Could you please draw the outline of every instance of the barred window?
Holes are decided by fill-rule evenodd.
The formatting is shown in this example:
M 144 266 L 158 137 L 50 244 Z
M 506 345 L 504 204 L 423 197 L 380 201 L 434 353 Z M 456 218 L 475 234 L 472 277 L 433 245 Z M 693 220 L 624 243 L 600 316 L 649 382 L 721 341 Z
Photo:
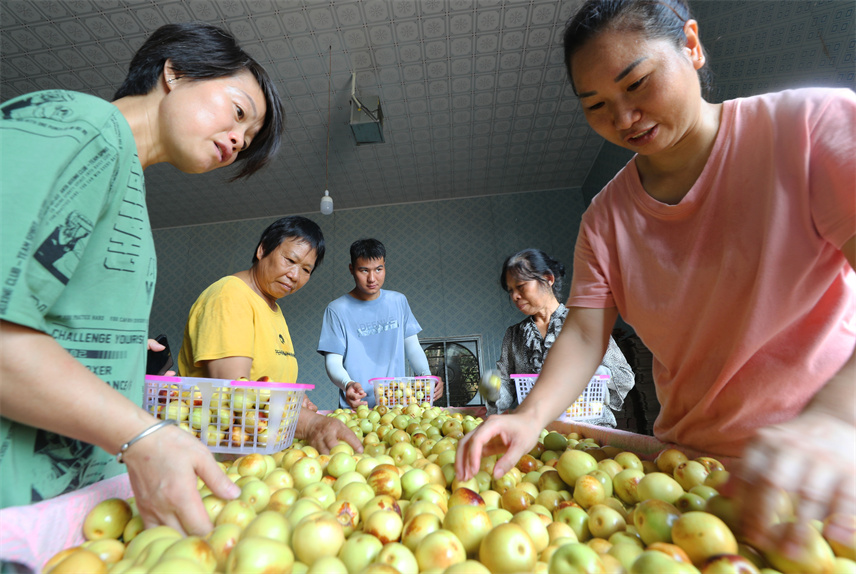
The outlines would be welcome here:
M 439 401 L 441 406 L 448 407 L 475 406 L 484 404 L 478 389 L 479 380 L 483 371 L 481 355 L 481 336 L 476 336 L 465 337 L 431 338 L 420 339 L 421 346 L 425 351 L 432 375 L 441 377 L 445 382 L 444 397 Z

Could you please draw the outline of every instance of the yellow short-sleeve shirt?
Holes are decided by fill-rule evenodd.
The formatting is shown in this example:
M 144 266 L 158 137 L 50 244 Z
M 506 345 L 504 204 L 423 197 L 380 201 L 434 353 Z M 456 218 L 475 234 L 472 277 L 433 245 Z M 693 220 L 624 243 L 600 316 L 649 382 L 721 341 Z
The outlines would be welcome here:
M 178 360 L 179 372 L 182 376 L 199 377 L 208 377 L 207 371 L 201 364 L 207 361 L 237 356 L 252 357 L 251 381 L 266 375 L 271 381 L 293 383 L 297 381 L 298 365 L 288 327 L 279 305 L 275 311 L 239 277 L 227 276 L 214 283 L 202 292 L 190 311 Z

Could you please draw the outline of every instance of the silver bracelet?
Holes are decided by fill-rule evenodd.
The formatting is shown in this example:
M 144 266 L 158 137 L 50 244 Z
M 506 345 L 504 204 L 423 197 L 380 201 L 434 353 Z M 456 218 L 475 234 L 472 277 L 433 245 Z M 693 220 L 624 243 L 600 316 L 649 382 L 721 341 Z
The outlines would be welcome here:
M 145 430 L 122 445 L 116 456 L 117 462 L 124 463 L 124 455 L 129 448 L 131 446 L 143 438 L 168 425 L 179 425 L 178 421 L 174 419 L 167 419 L 158 422 Z

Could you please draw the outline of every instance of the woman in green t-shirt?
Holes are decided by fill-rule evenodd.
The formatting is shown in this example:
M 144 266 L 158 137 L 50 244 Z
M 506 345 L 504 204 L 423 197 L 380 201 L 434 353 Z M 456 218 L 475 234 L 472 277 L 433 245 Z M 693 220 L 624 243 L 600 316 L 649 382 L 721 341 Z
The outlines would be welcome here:
M 227 478 L 203 444 L 175 426 L 157 427 L 157 420 L 141 408 L 148 321 L 157 269 L 151 230 L 146 211 L 143 169 L 164 161 L 187 173 L 205 173 L 240 161 L 236 179 L 250 175 L 268 163 L 279 147 L 284 120 L 281 100 L 267 73 L 223 30 L 201 22 L 164 25 L 151 34 L 133 58 L 128 75 L 111 103 L 85 94 L 54 89 L 25 95 L 0 104 L 0 244 L 0 273 L 4 286 L 0 315 L 0 507 L 27 504 L 75 490 L 124 471 L 124 461 L 145 526 L 163 524 L 191 534 L 204 535 L 212 527 L 197 490 L 197 476 L 220 498 L 235 498 L 240 489 Z

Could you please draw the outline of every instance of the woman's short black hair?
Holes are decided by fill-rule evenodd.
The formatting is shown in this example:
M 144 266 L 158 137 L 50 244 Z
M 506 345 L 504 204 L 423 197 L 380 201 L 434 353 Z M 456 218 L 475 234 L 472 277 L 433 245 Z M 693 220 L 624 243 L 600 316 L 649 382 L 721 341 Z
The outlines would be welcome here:
M 500 284 L 503 290 L 508 292 L 507 277 L 509 273 L 514 277 L 522 281 L 536 280 L 544 287 L 549 287 L 548 277 L 552 277 L 554 281 L 552 287 L 553 294 L 558 300 L 561 296 L 562 286 L 562 279 L 565 275 L 565 268 L 562 263 L 552 258 L 542 250 L 529 248 L 521 251 L 507 258 L 503 264 L 500 279 Z
M 569 78 L 574 91 L 571 62 L 573 55 L 589 41 L 605 30 L 612 30 L 641 33 L 650 39 L 664 38 L 670 40 L 679 48 L 686 46 L 685 23 L 693 18 L 686 0 L 586 0 L 569 21 L 564 32 L 564 59 Z M 707 97 L 710 93 L 712 82 L 712 74 L 709 66 L 705 65 L 697 71 L 703 95 Z
M 370 238 L 356 240 L 350 247 L 351 264 L 355 266 L 357 259 L 362 258 L 368 261 L 369 260 L 381 259 L 385 260 L 386 254 L 385 246 L 379 240 Z
M 267 257 L 285 240 L 291 238 L 298 239 L 308 244 L 316 253 L 316 258 L 313 273 L 323 261 L 326 249 L 323 234 L 320 228 L 314 221 L 302 216 L 289 216 L 277 220 L 266 228 L 263 232 L 253 255 L 253 266 L 260 260 L 257 255 L 259 245 L 263 251 L 263 257 Z
M 260 131 L 252 140 L 248 148 L 240 152 L 236 161 L 243 162 L 241 169 L 232 180 L 252 175 L 270 161 L 279 149 L 285 120 L 281 100 L 275 85 L 262 66 L 244 51 L 231 34 L 215 26 L 202 22 L 189 22 L 162 26 L 151 34 L 136 53 L 130 63 L 128 75 L 113 97 L 114 101 L 122 97 L 144 95 L 152 91 L 160 80 L 166 61 L 170 60 L 177 77 L 198 80 L 212 79 L 232 76 L 243 71 L 249 71 L 259 84 L 264 95 L 267 111 Z

